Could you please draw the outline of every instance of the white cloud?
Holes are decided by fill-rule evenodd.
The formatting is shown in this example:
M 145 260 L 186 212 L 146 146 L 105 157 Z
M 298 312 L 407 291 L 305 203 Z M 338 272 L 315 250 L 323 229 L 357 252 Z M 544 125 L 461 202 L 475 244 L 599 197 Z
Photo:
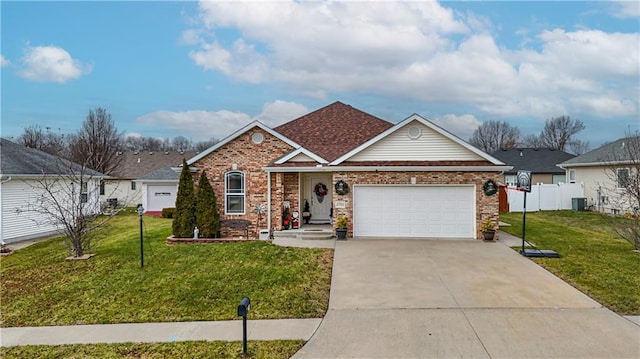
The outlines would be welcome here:
M 473 133 L 482 123 L 481 121 L 477 119 L 474 115 L 470 114 L 457 115 L 453 114 L 446 114 L 433 119 L 433 122 L 450 132 L 454 134 L 465 141 L 470 138 Z
M 0 55 L 0 67 L 3 67 L 11 65 L 11 62 L 2 55 Z
M 180 112 L 164 111 L 157 111 L 138 117 L 134 122 L 152 127 L 158 127 L 192 139 L 196 141 L 205 140 L 212 138 L 222 139 L 255 120 L 259 120 L 268 126 L 273 127 L 296 118 L 308 112 L 307 108 L 294 102 L 276 101 L 264 105 L 261 113 L 254 117 L 244 113 L 224 110 L 218 111 L 211 111 L 197 110 Z
M 353 92 L 409 98 L 446 104 L 458 104 L 478 109 L 489 117 L 535 116 L 543 119 L 563 113 L 609 116 L 620 113 L 638 114 L 640 33 L 615 33 L 586 29 L 571 31 L 559 28 L 528 34 L 527 41 L 511 49 L 497 43 L 492 31 L 496 28 L 488 19 L 472 14 L 458 14 L 436 2 L 281 2 L 273 3 L 201 2 L 200 7 L 201 27 L 187 31 L 197 31 L 198 43 L 190 53 L 190 57 L 205 70 L 216 71 L 238 80 L 250 83 L 272 82 L 290 86 L 294 92 L 321 99 L 329 93 Z M 585 105 L 610 102 L 623 104 L 609 111 L 592 111 L 603 106 Z M 240 34 L 228 39 L 229 33 Z M 204 41 L 205 36 L 214 40 Z
M 640 3 L 636 0 L 612 0 L 611 3 L 610 11 L 613 16 L 620 18 L 629 18 L 640 17 Z
M 52 82 L 63 83 L 72 80 L 78 79 L 81 75 L 91 73 L 91 66 L 84 64 L 78 60 L 72 58 L 70 54 L 62 48 L 54 46 L 28 46 L 22 59 L 23 69 L 18 73 L 23 77 L 31 81 L 44 82 Z

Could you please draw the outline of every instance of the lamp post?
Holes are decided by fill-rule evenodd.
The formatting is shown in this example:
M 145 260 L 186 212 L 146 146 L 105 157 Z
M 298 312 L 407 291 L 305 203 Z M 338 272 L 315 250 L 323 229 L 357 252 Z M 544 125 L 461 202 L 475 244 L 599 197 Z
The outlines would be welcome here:
M 137 211 L 139 216 L 140 230 L 140 257 L 141 255 L 140 261 L 141 267 L 144 267 L 144 263 L 143 244 L 143 215 L 144 209 L 142 205 L 138 206 Z

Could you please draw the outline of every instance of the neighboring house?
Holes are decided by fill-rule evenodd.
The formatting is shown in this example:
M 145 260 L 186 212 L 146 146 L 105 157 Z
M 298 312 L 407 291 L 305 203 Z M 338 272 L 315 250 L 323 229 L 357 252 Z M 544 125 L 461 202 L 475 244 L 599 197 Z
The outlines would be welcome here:
M 500 181 L 508 186 L 517 186 L 517 174 L 519 170 L 531 171 L 531 184 L 551 184 L 566 183 L 565 171 L 556 165 L 575 157 L 575 155 L 567 153 L 563 151 L 544 148 L 510 148 L 508 149 L 502 149 L 493 153 L 492 156 L 514 168 L 505 172 Z
M 146 175 L 136 180 L 141 186 L 141 202 L 146 213 L 153 214 L 161 214 L 163 208 L 175 207 L 181 167 L 173 166 L 167 166 Z
M 59 220 L 43 213 L 43 204 L 48 202 L 51 194 L 55 195 L 55 201 L 65 208 L 71 205 L 71 201 L 75 200 L 84 206 L 84 213 L 89 214 L 99 213 L 100 209 L 99 192 L 99 184 L 104 175 L 63 159 L 35 149 L 25 147 L 5 139 L 1 139 L 0 154 L 1 161 L 0 186 L 0 197 L 1 207 L 0 216 L 1 240 L 7 243 L 15 242 L 59 233 L 62 227 Z M 72 193 L 77 193 L 77 197 L 72 199 Z
M 108 180 L 104 182 L 101 188 L 101 199 L 102 203 L 117 201 L 118 205 L 131 207 L 143 203 L 142 196 L 143 196 L 142 187 L 136 180 L 155 171 L 167 166 L 179 166 L 183 159 L 195 156 L 198 153 L 194 151 L 186 152 L 178 152 L 126 151 L 119 155 L 124 157 L 120 166 L 114 175 Z
M 632 176 L 637 177 L 637 173 L 640 169 L 640 136 L 623 138 L 561 163 L 558 166 L 566 171 L 567 181 L 571 183 L 583 183 L 585 196 L 588 208 L 602 212 L 613 213 L 638 211 L 638 204 L 636 199 L 632 198 L 624 188 Z
M 340 102 L 336 102 L 273 129 L 257 121 L 244 127 L 202 153 L 188 160 L 188 164 L 196 170 L 195 181 L 204 170 L 216 193 L 221 218 L 243 218 L 257 224 L 258 214 L 253 210 L 258 204 L 266 205 L 266 227 L 275 230 L 283 228 L 283 210 L 288 205 L 293 212 L 299 212 L 306 201 L 310 203 L 311 223 L 330 223 L 334 217 L 345 216 L 349 221 L 349 236 L 461 238 L 481 238 L 480 224 L 486 217 L 498 219 L 498 195 L 486 196 L 482 186 L 490 179 L 496 181 L 500 173 L 511 168 L 499 160 L 485 153 L 416 114 L 397 124 L 390 123 Z

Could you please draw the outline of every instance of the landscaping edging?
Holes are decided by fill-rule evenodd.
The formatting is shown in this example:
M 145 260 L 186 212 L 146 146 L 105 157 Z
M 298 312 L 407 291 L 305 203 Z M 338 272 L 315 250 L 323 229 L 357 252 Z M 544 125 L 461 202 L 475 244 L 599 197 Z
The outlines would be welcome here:
M 174 235 L 166 238 L 166 244 L 170 245 L 177 244 L 202 244 L 225 243 L 252 242 L 256 242 L 260 240 L 256 239 L 236 238 L 175 238 Z

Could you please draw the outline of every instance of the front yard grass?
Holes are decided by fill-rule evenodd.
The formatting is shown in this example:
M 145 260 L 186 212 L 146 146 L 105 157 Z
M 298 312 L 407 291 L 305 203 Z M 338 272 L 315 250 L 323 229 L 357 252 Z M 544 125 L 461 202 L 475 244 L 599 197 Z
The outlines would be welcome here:
M 634 252 L 631 244 L 616 236 L 610 227 L 618 221 L 633 219 L 617 218 L 612 222 L 599 213 L 567 211 L 545 211 L 526 214 L 526 239 L 534 243 L 538 249 L 552 249 L 560 254 L 562 258 L 533 258 L 531 259 L 608 308 L 620 314 L 633 315 L 640 315 L 640 253 Z M 500 213 L 500 220 L 512 225 L 500 227 L 501 230 L 522 237 L 522 213 Z
M 137 215 L 129 211 L 115 217 L 92 243 L 93 249 L 87 252 L 97 254 L 89 260 L 66 261 L 67 253 L 61 239 L 48 240 L 17 251 L 13 255 L 0 258 L 0 302 L 2 306 L 0 317 L 2 327 L 63 325 L 144 322 L 165 322 L 237 319 L 237 306 L 242 296 L 249 296 L 252 305 L 249 319 L 300 318 L 323 317 L 328 306 L 333 249 L 284 248 L 261 241 L 234 243 L 194 245 L 166 245 L 165 240 L 171 233 L 171 220 L 149 216 L 144 216 L 144 268 L 140 268 L 139 224 Z
M 206 341 L 193 341 L 191 342 L 156 343 L 130 343 L 74 345 L 38 346 L 20 346 L 8 348 L 0 348 L 0 357 L 8 359 L 29 358 L 33 359 L 46 358 L 190 358 L 240 358 L 242 353 L 242 342 Z M 248 345 L 247 358 L 289 358 L 294 354 L 304 345 L 304 341 L 281 341 L 251 341 Z

